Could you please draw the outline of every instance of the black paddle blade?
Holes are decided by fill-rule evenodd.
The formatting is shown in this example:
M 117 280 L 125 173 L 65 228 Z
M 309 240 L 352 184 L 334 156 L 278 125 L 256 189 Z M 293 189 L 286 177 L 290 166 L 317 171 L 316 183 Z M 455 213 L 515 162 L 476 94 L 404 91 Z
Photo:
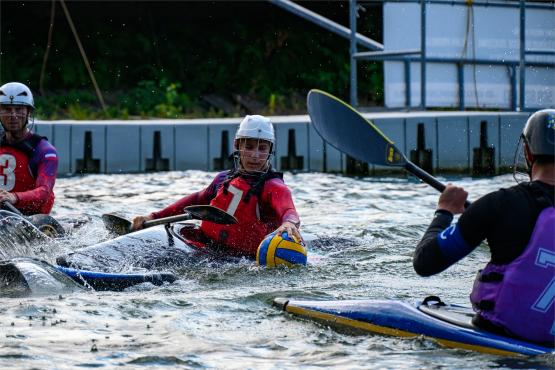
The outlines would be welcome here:
M 235 217 L 220 209 L 216 207 L 208 205 L 196 205 L 192 206 L 184 207 L 184 211 L 188 212 L 195 219 L 203 220 L 219 224 L 229 225 L 230 224 L 235 224 L 238 222 Z
M 110 231 L 118 235 L 124 235 L 130 232 L 132 224 L 131 222 L 121 217 L 114 214 L 103 214 L 102 219 L 106 228 Z
M 351 106 L 328 93 L 314 89 L 309 92 L 307 99 L 308 110 L 313 126 L 323 139 L 340 151 L 345 153 L 358 160 L 377 165 L 402 167 L 406 170 L 441 192 L 445 189 L 445 185 L 413 163 L 407 160 L 403 153 L 396 148 L 393 142 L 388 138 L 371 122 L 366 119 Z M 465 207 L 469 206 L 470 202 L 466 201 Z
M 309 92 L 307 99 L 308 112 L 314 127 L 323 139 L 338 150 L 345 153 L 358 160 L 369 163 L 378 165 L 403 167 L 407 161 L 403 153 L 399 151 L 391 141 L 372 123 L 366 119 L 351 106 L 337 98 L 323 91 L 314 89 Z

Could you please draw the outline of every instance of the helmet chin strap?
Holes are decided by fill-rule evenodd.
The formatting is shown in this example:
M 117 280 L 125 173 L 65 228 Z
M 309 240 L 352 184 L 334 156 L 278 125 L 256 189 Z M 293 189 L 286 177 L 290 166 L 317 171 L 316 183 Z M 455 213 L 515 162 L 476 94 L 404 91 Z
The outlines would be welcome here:
M 523 144 L 524 155 L 527 167 L 527 172 L 530 178 L 531 181 L 532 179 L 532 168 L 535 162 L 536 158 L 531 153 L 525 138 L 524 141 L 524 146 Z
M 530 162 L 526 157 L 527 170 L 528 176 L 529 174 L 530 179 L 532 179 L 532 167 L 534 163 L 534 161 Z
M 523 182 L 531 180 L 531 170 L 533 162 L 531 163 L 528 159 L 526 152 L 526 141 L 525 136 L 521 135 L 518 143 L 514 153 L 513 168 L 513 177 L 516 183 L 519 184 Z

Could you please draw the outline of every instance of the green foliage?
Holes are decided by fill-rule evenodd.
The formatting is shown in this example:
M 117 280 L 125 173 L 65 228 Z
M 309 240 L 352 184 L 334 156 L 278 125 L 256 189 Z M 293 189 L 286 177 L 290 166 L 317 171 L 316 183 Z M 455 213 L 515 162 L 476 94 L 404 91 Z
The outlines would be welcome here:
M 168 118 L 209 117 L 250 113 L 273 114 L 291 114 L 306 113 L 305 101 L 308 90 L 318 88 L 348 99 L 350 66 L 348 41 L 288 13 L 280 11 L 268 2 L 134 2 L 133 7 L 125 2 L 106 2 L 101 6 L 94 2 L 72 2 L 71 11 L 82 42 L 108 108 L 106 113 L 102 110 L 81 56 L 62 12 L 58 12 L 44 78 L 45 95 L 40 97 L 38 86 L 49 19 L 50 2 L 32 2 L 25 8 L 18 2 L 5 2 L 3 10 L 11 16 L 2 18 L 2 54 L 0 61 L 0 81 L 17 80 L 28 83 L 36 94 L 37 116 L 46 119 L 58 119 L 163 117 Z M 359 100 L 371 104 L 380 104 L 383 100 L 383 79 L 381 63 L 359 63 Z M 305 6 L 320 6 L 320 10 L 334 9 L 345 16 L 345 8 L 340 3 L 306 2 Z M 230 103 L 219 106 L 206 96 L 216 96 Z M 27 32 L 29 18 L 33 18 L 33 32 Z M 238 96 L 255 103 L 248 107 Z
M 180 83 L 171 83 L 165 88 L 164 98 L 165 98 L 163 102 L 155 106 L 154 109 L 158 117 L 171 118 L 176 118 L 180 117 L 183 113 L 183 107 L 186 107 L 188 104 L 188 98 L 186 94 L 181 94 L 176 90 L 180 87 Z
M 276 109 L 276 94 L 271 94 L 269 99 L 268 106 L 268 110 L 270 114 L 274 114 Z
M 36 101 L 37 110 L 36 116 L 43 119 L 97 119 L 116 118 L 120 119 L 153 117 L 168 118 L 180 118 L 197 115 L 204 116 L 195 109 L 195 104 L 187 94 L 180 92 L 181 83 L 168 83 L 165 79 L 157 83 L 151 80 L 139 82 L 137 87 L 126 92 L 118 91 L 104 96 L 108 106 L 107 112 L 103 112 L 98 103 L 98 99 L 94 92 L 89 90 L 72 90 L 64 92 L 55 92 L 46 96 L 37 96 Z M 213 111 L 206 114 L 215 115 Z

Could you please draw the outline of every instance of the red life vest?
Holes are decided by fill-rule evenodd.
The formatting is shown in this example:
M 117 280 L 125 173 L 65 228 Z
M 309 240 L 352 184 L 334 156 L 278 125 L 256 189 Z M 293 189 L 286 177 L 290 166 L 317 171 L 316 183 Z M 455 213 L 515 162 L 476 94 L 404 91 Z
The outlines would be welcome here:
M 0 189 L 10 192 L 21 192 L 31 190 L 35 188 L 35 179 L 29 167 L 29 158 L 26 153 L 11 146 L 0 146 Z
M 22 141 L 15 143 L 8 143 L 3 136 L 0 142 L 0 189 L 13 193 L 30 191 L 36 188 L 36 179 L 30 168 L 30 162 L 35 152 L 36 148 L 42 140 L 47 138 L 35 134 L 31 134 Z M 23 214 L 27 215 L 39 213 L 48 214 L 52 208 L 54 201 L 54 195 L 52 192 L 45 201 L 41 201 L 40 209 L 35 209 L 36 207 L 31 210 L 17 206 Z
M 259 200 L 262 196 L 246 196 L 251 186 L 243 177 L 237 177 L 230 181 L 227 190 L 222 185 L 218 190 L 216 195 L 209 204 L 217 207 L 236 217 L 239 223 L 232 225 L 222 225 L 204 221 L 201 224 L 201 229 L 205 235 L 217 243 L 227 246 L 231 251 L 240 254 L 251 256 L 255 256 L 259 245 L 266 235 L 273 231 L 279 226 L 280 220 L 274 219 L 261 219 Z M 273 181 L 265 181 L 263 192 L 270 192 L 273 185 Z

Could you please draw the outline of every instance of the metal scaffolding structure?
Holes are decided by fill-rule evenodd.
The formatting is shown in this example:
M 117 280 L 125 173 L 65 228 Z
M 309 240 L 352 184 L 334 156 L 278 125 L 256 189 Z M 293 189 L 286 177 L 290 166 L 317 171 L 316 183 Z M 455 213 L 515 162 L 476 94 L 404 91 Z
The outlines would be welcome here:
M 522 0 L 512 2 L 496 0 L 475 1 L 431 0 L 365 0 L 365 3 L 415 3 L 420 4 L 420 39 L 420 49 L 385 51 L 384 45 L 357 33 L 357 0 L 349 0 L 349 29 L 340 25 L 305 8 L 288 0 L 268 0 L 272 3 L 333 32 L 343 37 L 350 37 L 350 104 L 358 107 L 358 90 L 357 65 L 359 61 L 394 61 L 403 62 L 405 74 L 405 108 L 411 109 L 411 63 L 420 63 L 420 109 L 426 109 L 426 75 L 428 63 L 452 64 L 457 66 L 458 94 L 458 107 L 460 111 L 465 109 L 464 67 L 468 65 L 502 65 L 510 68 L 510 109 L 516 111 L 527 111 L 525 100 L 526 67 L 540 67 L 555 68 L 555 62 L 530 61 L 525 58 L 530 55 L 555 55 L 555 50 L 539 49 L 526 49 L 525 35 L 526 15 L 526 9 L 544 9 L 553 11 L 555 18 L 555 3 L 533 3 Z M 519 60 L 505 60 L 474 58 L 434 57 L 428 56 L 426 42 L 427 8 L 428 4 L 440 4 L 456 6 L 519 8 Z M 359 51 L 359 46 L 371 50 L 369 51 Z
M 516 1 L 512 3 L 496 1 L 474 1 L 470 3 L 440 0 L 386 0 L 378 2 L 411 3 L 419 3 L 421 15 L 421 44 L 419 50 L 378 51 L 372 52 L 358 52 L 356 43 L 351 42 L 351 94 L 350 99 L 353 106 L 358 106 L 357 91 L 357 82 L 356 69 L 358 60 L 397 61 L 403 62 L 405 67 L 405 106 L 411 109 L 410 66 L 411 62 L 419 62 L 421 74 L 420 83 L 420 109 L 426 109 L 426 63 L 439 63 L 456 64 L 458 73 L 459 110 L 465 110 L 464 71 L 464 65 L 505 65 L 511 69 L 511 109 L 515 111 L 526 111 L 525 98 L 526 66 L 545 67 L 555 68 L 555 62 L 531 62 L 526 60 L 526 55 L 555 55 L 555 50 L 526 49 L 525 38 L 526 8 L 547 9 L 553 11 L 555 16 L 555 4 L 527 3 L 523 0 Z M 482 59 L 476 58 L 472 59 L 437 57 L 428 57 L 426 51 L 426 22 L 427 4 L 442 4 L 458 6 L 509 7 L 514 8 L 518 7 L 520 12 L 519 38 L 519 61 L 513 61 Z M 357 0 L 350 0 L 350 6 L 351 22 L 356 22 L 356 16 Z M 355 23 L 351 27 L 351 38 L 356 27 Z M 519 78 L 518 87 L 516 81 L 517 69 Z M 517 87 L 519 92 L 517 106 Z

